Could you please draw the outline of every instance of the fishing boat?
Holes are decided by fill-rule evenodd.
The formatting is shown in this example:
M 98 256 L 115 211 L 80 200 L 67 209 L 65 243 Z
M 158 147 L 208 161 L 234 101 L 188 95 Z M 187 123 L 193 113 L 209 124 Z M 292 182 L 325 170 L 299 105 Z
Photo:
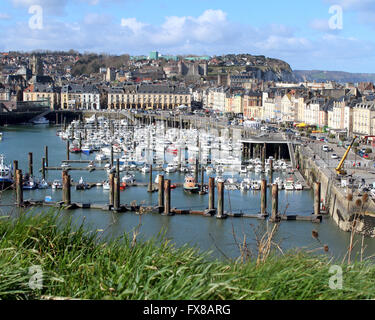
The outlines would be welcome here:
M 0 155 L 0 190 L 3 190 L 7 188 L 13 184 L 13 181 L 12 172 L 10 168 L 4 164 L 4 156 L 2 155 Z
M 184 186 L 183 184 L 184 191 L 191 193 L 198 193 L 199 191 L 199 186 L 196 181 L 194 177 L 190 175 L 188 175 L 185 177 Z

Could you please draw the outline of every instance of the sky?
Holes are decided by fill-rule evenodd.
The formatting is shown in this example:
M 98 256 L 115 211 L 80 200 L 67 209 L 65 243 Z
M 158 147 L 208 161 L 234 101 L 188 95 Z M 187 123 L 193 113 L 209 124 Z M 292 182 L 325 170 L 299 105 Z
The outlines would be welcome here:
M 317 0 L 311 1 L 289 0 L 190 0 L 186 1 L 172 0 L 0 0 L 0 51 L 67 50 L 73 49 L 82 52 L 91 52 L 113 54 L 148 55 L 150 51 L 156 50 L 163 54 L 172 54 L 221 55 L 231 53 L 247 53 L 281 59 L 289 63 L 294 70 L 325 70 L 370 73 L 375 73 L 375 0 Z

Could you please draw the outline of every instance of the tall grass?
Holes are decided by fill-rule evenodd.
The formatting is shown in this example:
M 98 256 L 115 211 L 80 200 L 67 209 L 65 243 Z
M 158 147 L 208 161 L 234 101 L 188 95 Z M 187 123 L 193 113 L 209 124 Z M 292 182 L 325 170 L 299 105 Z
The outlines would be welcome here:
M 277 299 L 369 299 L 375 297 L 375 266 L 366 263 L 343 264 L 343 290 L 333 290 L 329 289 L 330 263 L 326 258 L 314 256 L 301 252 L 291 252 L 281 256 L 270 255 L 264 262 L 249 261 L 245 263 L 233 262 L 213 261 L 209 254 L 201 254 L 195 249 L 187 247 L 177 248 L 164 239 L 134 243 L 133 239 L 127 235 L 105 242 L 99 241 L 100 233 L 86 231 L 83 226 L 74 227 L 72 222 L 62 223 L 57 214 L 44 213 L 39 215 L 24 214 L 16 219 L 4 218 L 0 220 L 0 299 L 40 299 L 46 297 L 62 297 L 74 299 L 145 299 L 168 300 Z M 34 265 L 39 265 L 43 271 L 43 288 L 34 290 L 29 285 L 30 277 L 29 268 Z

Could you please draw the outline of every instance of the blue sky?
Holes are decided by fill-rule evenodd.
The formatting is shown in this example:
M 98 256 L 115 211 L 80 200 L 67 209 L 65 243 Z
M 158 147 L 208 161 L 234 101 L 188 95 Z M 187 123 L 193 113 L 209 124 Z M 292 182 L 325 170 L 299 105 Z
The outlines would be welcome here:
M 0 0 L 0 51 L 17 50 L 29 51 L 38 49 L 61 50 L 75 49 L 84 52 L 92 52 L 116 54 L 146 54 L 153 49 L 165 54 L 212 54 L 241 53 L 260 54 L 270 57 L 283 59 L 290 64 L 293 69 L 317 69 L 375 73 L 375 0 L 322 0 L 308 1 L 286 0 L 282 1 L 272 0 L 255 1 L 251 0 L 191 0 L 187 1 L 151 0 Z M 42 10 L 42 22 L 41 29 L 31 28 L 29 22 L 33 17 L 28 8 L 37 4 Z M 336 6 L 343 11 L 342 29 L 334 29 L 329 25 L 329 21 L 338 22 L 334 19 L 337 12 L 329 13 L 331 6 Z

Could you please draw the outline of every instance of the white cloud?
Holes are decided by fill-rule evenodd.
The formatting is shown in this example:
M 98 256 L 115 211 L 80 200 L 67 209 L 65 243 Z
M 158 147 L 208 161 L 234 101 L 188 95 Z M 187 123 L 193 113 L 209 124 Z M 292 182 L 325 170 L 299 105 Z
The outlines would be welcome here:
M 127 19 L 122 19 L 121 22 L 121 26 L 129 29 L 135 34 L 137 34 L 144 30 L 142 29 L 148 25 L 137 21 L 137 19 L 135 18 L 129 18 Z
M 33 50 L 37 49 L 66 50 L 73 49 L 84 51 L 104 52 L 118 54 L 126 53 L 135 54 L 143 54 L 155 49 L 163 53 L 182 54 L 206 54 L 247 53 L 283 59 L 297 69 L 323 68 L 328 69 L 360 71 L 366 65 L 375 65 L 375 59 L 373 55 L 375 44 L 370 41 L 366 41 L 325 33 L 321 37 L 314 40 L 299 36 L 296 30 L 284 25 L 270 24 L 257 28 L 245 23 L 236 23 L 230 20 L 224 11 L 211 9 L 203 12 L 198 16 L 168 16 L 160 25 L 154 25 L 138 20 L 134 17 L 126 17 L 119 22 L 112 17 L 104 14 L 94 13 L 88 14 L 80 21 L 73 23 L 66 23 L 52 19 L 45 22 L 43 30 L 30 30 L 25 22 L 6 27 L 4 35 L 0 40 L 0 49 L 5 50 Z M 318 21 L 315 26 L 324 28 L 324 23 Z

